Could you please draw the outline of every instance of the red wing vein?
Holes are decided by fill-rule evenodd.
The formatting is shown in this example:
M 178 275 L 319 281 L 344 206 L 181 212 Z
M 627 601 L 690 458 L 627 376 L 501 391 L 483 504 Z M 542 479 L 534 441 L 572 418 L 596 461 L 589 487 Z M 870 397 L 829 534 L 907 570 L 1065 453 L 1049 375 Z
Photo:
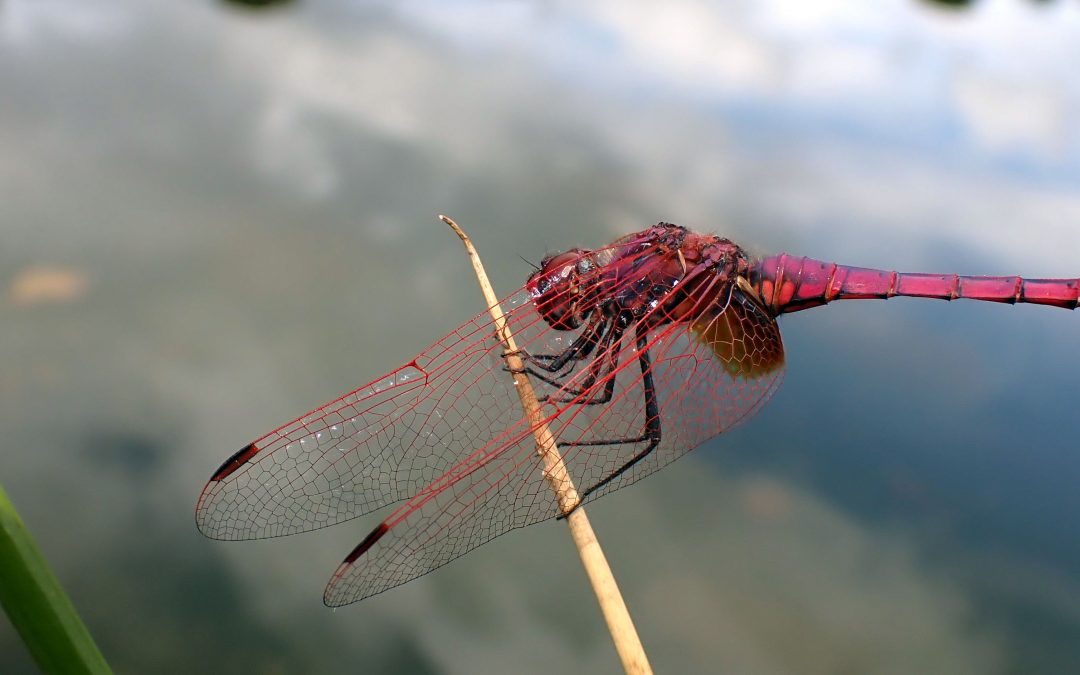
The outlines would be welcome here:
M 518 420 L 466 462 L 467 468 L 448 475 L 429 491 L 398 508 L 383 524 L 390 528 L 385 537 L 352 563 L 343 565 L 328 585 L 325 600 L 333 605 L 350 603 L 408 581 L 453 560 L 505 532 L 555 516 L 558 508 L 543 476 L 529 426 L 519 416 Z M 713 348 L 684 323 L 661 326 L 650 335 L 648 347 L 653 360 L 651 369 L 660 405 L 663 439 L 653 454 L 596 492 L 591 499 L 632 483 L 670 463 L 709 438 L 731 428 L 756 411 L 780 382 L 779 367 L 760 376 L 734 375 Z M 593 485 L 624 464 L 643 444 L 565 445 L 566 441 L 590 441 L 637 437 L 644 430 L 643 381 L 634 341 L 625 336 L 614 348 L 620 349 L 618 367 L 578 395 L 581 402 L 602 391 L 608 378 L 617 378 L 613 398 L 605 405 L 545 404 L 546 419 L 560 443 L 560 451 L 578 489 Z M 586 376 L 582 367 L 561 388 L 570 390 Z

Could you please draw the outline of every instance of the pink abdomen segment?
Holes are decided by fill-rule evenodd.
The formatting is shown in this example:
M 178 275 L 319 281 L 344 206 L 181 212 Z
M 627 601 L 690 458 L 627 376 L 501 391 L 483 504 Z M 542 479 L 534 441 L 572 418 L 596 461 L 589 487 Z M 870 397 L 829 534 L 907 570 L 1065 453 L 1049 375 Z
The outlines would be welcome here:
M 794 312 L 825 304 L 836 299 L 885 299 L 895 296 L 933 298 L 949 300 L 958 298 L 1007 303 L 1031 303 L 1076 309 L 1080 296 L 1080 279 L 1027 279 L 1016 276 L 989 277 L 944 274 L 903 273 L 838 265 L 809 258 L 781 254 L 762 259 L 751 271 L 751 283 L 768 306 L 777 314 Z

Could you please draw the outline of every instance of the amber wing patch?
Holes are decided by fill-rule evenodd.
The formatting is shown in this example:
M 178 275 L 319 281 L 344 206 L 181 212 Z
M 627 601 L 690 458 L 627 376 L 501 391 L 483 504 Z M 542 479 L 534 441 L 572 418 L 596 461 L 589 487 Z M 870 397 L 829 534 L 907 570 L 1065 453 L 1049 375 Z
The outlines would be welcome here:
M 741 291 L 735 288 L 727 307 L 721 306 L 708 309 L 692 323 L 691 328 L 701 342 L 709 346 L 723 364 L 724 370 L 734 377 L 755 378 L 774 372 L 784 365 L 784 349 L 778 325 L 775 319 Z

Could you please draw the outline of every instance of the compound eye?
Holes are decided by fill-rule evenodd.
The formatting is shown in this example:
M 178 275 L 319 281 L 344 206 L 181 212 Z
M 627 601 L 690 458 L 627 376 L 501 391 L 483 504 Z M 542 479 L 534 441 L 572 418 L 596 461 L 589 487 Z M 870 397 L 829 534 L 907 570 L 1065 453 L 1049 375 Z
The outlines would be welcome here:
M 579 262 L 585 253 L 580 249 L 573 249 L 566 252 L 548 256 L 542 261 L 540 269 L 531 275 L 527 283 L 527 287 L 538 311 L 547 323 L 557 330 L 571 330 L 581 323 L 577 315 L 576 284 Z
M 552 254 L 544 258 L 541 263 L 540 268 L 540 273 L 555 274 L 562 276 L 566 274 L 565 268 L 572 268 L 580 264 L 581 261 L 587 260 L 582 249 L 575 248 L 561 253 Z
M 575 278 L 581 260 L 585 259 L 585 252 L 580 249 L 572 249 L 566 252 L 549 255 L 542 260 L 540 268 L 529 277 L 527 284 L 527 288 L 534 299 L 539 299 L 543 296 L 567 295 L 573 290 Z

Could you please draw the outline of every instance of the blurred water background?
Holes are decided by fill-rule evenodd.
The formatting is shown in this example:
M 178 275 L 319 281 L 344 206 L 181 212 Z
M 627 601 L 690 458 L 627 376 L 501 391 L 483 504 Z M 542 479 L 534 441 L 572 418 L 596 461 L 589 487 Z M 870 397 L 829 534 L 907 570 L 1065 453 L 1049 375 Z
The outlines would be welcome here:
M 212 2 L 5 0 L 0 8 L 0 477 L 115 668 L 122 672 L 617 672 L 617 662 L 562 524 L 552 522 L 506 536 L 430 576 L 340 611 L 319 603 L 326 578 L 377 517 L 287 539 L 226 544 L 201 538 L 191 516 L 202 483 L 226 456 L 264 431 L 404 362 L 483 307 L 459 243 L 433 216 L 449 212 L 470 231 L 503 293 L 522 283 L 533 262 L 552 249 L 598 245 L 662 219 L 723 234 L 760 253 L 781 251 L 891 269 L 1050 277 L 1080 274 L 1080 3 L 985 0 L 955 11 L 912 0 L 781 2 L 301 1 L 259 12 Z M 1080 661 L 1080 457 L 1075 431 L 1080 387 L 1077 316 L 1048 308 L 896 300 L 838 305 L 782 319 L 790 369 L 778 395 L 754 420 L 650 479 L 589 508 L 658 672 L 808 673 L 1059 672 Z M 0 621 L 0 672 L 34 669 L 9 624 Z

